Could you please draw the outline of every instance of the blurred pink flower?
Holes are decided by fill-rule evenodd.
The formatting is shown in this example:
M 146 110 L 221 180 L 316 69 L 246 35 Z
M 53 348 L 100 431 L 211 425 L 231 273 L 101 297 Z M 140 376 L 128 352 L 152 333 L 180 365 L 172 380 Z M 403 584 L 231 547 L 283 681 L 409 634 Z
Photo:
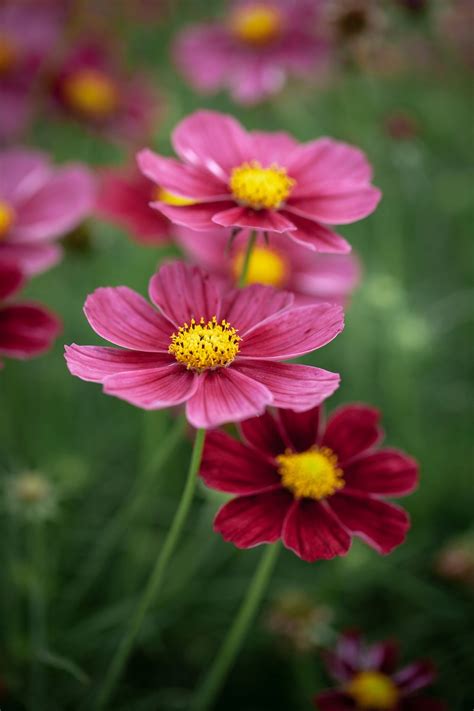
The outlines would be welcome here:
M 57 69 L 52 81 L 53 94 L 57 104 L 64 112 L 78 120 L 104 133 L 111 139 L 129 141 L 139 141 L 149 136 L 152 132 L 157 114 L 157 99 L 151 86 L 145 78 L 137 75 L 129 76 L 116 63 L 110 52 L 98 43 L 90 42 L 76 46 L 63 60 Z
M 28 275 L 43 271 L 55 264 L 61 258 L 61 249 L 55 242 L 75 227 L 92 210 L 95 194 L 95 181 L 90 171 L 83 165 L 72 165 L 56 168 L 52 166 L 48 157 L 44 153 L 22 148 L 11 148 L 0 152 L 0 257 L 12 260 Z
M 319 304 L 294 308 L 292 294 L 257 285 L 238 290 L 230 290 L 224 295 L 214 279 L 179 261 L 163 266 L 152 278 L 149 289 L 150 297 L 160 313 L 138 294 L 125 286 L 97 289 L 86 301 L 85 312 L 91 326 L 101 336 L 123 349 L 73 345 L 66 348 L 66 358 L 70 372 L 84 380 L 102 383 L 104 391 L 143 409 L 161 409 L 185 403 L 187 419 L 195 427 L 213 428 L 225 423 L 239 421 L 263 412 L 268 404 L 304 410 L 318 404 L 337 389 L 340 375 L 314 367 L 280 362 L 320 348 L 336 337 L 343 327 L 342 309 L 337 305 Z
M 250 257 L 247 284 L 258 283 L 284 289 L 293 292 L 298 303 L 318 301 L 345 304 L 348 298 L 360 281 L 360 264 L 355 255 L 310 253 L 307 249 L 280 235 L 272 234 L 266 241 L 263 234 L 259 233 Z M 218 227 L 208 232 L 200 232 L 183 227 L 176 227 L 174 236 L 177 242 L 191 259 L 207 271 L 222 277 L 224 281 L 236 282 L 241 272 L 246 246 L 249 238 L 250 230 L 242 230 L 232 241 L 230 230 Z
M 61 329 L 61 325 L 57 317 L 40 305 L 28 302 L 16 303 L 4 302 L 19 290 L 24 282 L 24 277 L 18 265 L 0 257 L 0 356 L 18 359 L 25 359 L 33 357 L 42 353 L 49 349 Z M 4 365 L 0 359 L 0 369 Z
M 287 133 L 248 132 L 231 116 L 209 111 L 198 111 L 181 121 L 173 132 L 172 140 L 175 150 L 182 162 L 158 155 L 147 149 L 138 153 L 138 163 L 143 173 L 166 191 L 193 200 L 193 204 L 180 206 L 157 202 L 152 204 L 175 223 L 197 230 L 206 231 L 218 225 L 231 228 L 247 228 L 284 234 L 299 244 L 324 252 L 349 252 L 350 246 L 347 241 L 324 225 L 347 224 L 361 219 L 374 211 L 381 197 L 380 191 L 371 185 L 372 169 L 363 152 L 353 146 L 324 137 L 301 145 Z
M 327 58 L 328 50 L 326 43 L 316 34 L 321 0 L 236 0 L 231 6 L 223 20 L 206 24 L 192 26 L 182 32 L 175 41 L 174 54 L 176 63 L 191 84 L 198 90 L 205 93 L 214 92 L 224 87 L 229 89 L 234 100 L 243 103 L 255 103 L 279 91 L 285 83 L 288 74 L 303 75 L 312 71 Z

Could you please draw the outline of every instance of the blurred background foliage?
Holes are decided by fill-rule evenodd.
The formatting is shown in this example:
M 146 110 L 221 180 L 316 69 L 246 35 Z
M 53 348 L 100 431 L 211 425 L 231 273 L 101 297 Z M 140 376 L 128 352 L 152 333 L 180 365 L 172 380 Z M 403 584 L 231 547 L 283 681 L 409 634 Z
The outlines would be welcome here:
M 438 667 L 439 679 L 433 692 L 458 710 L 471 708 L 474 695 L 471 640 L 473 568 L 472 489 L 472 263 L 472 74 L 432 39 L 429 12 L 417 18 L 392 5 L 398 38 L 432 42 L 433 62 L 385 74 L 346 65 L 324 82 L 290 84 L 279 96 L 257 107 L 236 107 L 226 95 L 200 98 L 179 78 L 169 59 L 170 40 L 184 24 L 212 14 L 212 4 L 196 2 L 174 3 L 160 22 L 120 26 L 120 48 L 132 66 L 145 66 L 163 96 L 163 114 L 154 137 L 154 148 L 170 153 L 169 132 L 180 117 L 201 106 L 235 114 L 248 128 L 287 130 L 303 141 L 325 134 L 357 144 L 367 152 L 384 198 L 374 216 L 342 230 L 361 257 L 365 276 L 348 309 L 344 335 L 303 361 L 342 372 L 342 386 L 328 404 L 329 409 L 342 402 L 364 401 L 381 408 L 388 443 L 414 455 L 421 463 L 421 488 L 404 502 L 414 521 L 406 544 L 385 559 L 357 542 L 346 559 L 308 565 L 286 551 L 282 554 L 261 614 L 217 704 L 218 710 L 311 709 L 311 695 L 327 686 L 317 647 L 332 644 L 337 632 L 348 627 L 362 628 L 369 639 L 399 638 L 405 661 L 430 656 Z M 179 252 L 172 246 L 149 250 L 132 243 L 121 231 L 92 218 L 81 228 L 88 239 L 87 249 L 69 247 L 63 264 L 33 281 L 26 294 L 53 307 L 64 320 L 64 334 L 50 354 L 29 364 L 9 362 L 0 377 L 0 474 L 4 483 L 0 543 L 2 555 L 0 676 L 6 688 L 2 711 L 36 707 L 28 701 L 30 623 L 47 626 L 47 647 L 41 651 L 41 679 L 49 711 L 87 708 L 92 686 L 101 677 L 146 578 L 176 506 L 190 451 L 190 438 L 172 412 L 144 413 L 68 375 L 62 358 L 63 342 L 98 343 L 81 312 L 86 295 L 98 286 L 125 284 L 146 294 L 148 279 L 159 261 Z M 261 551 L 238 551 L 212 532 L 212 517 L 223 498 L 200 487 L 187 533 L 171 566 L 162 606 L 151 610 L 114 704 L 115 711 L 185 710 L 191 692 L 227 630 Z M 80 126 L 49 118 L 36 123 L 29 143 L 49 150 L 58 162 L 75 159 L 98 165 L 123 163 L 127 152 L 85 132 Z M 26 516 L 11 504 L 18 475 L 26 471 L 40 472 L 49 481 L 50 507 L 44 516 Z M 449 577 L 446 547 L 462 558 L 464 573 Z M 412 130 L 397 132 L 400 115 Z

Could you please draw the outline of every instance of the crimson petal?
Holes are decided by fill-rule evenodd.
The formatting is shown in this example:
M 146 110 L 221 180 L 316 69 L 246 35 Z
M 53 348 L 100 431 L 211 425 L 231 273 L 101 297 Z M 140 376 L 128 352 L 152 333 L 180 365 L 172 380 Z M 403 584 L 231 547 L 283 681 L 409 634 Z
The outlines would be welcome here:
M 309 562 L 313 562 L 319 559 L 331 559 L 338 555 L 343 555 L 347 553 L 351 544 L 351 539 L 334 514 L 317 501 L 305 499 L 294 502 L 285 520 L 282 535 L 283 541 L 286 547 L 292 550 L 301 558 Z

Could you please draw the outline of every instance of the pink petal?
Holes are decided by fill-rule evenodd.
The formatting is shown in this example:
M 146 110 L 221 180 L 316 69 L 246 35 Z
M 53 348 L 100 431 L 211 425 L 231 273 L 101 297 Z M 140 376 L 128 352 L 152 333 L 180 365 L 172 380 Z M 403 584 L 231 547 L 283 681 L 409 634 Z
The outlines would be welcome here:
M 412 693 L 426 687 L 434 682 L 436 678 L 436 671 L 433 664 L 429 661 L 421 660 L 406 667 L 394 674 L 393 679 L 404 695 Z
M 173 147 L 178 155 L 189 164 L 205 168 L 214 175 L 222 179 L 226 179 L 232 169 L 250 158 L 249 153 L 249 139 L 248 135 L 238 121 L 230 116 L 212 111 L 200 110 L 182 120 L 175 129 L 172 136 Z
M 288 445 L 284 438 L 278 422 L 268 410 L 260 416 L 246 420 L 240 423 L 240 429 L 242 434 L 245 439 L 252 447 L 266 455 L 273 457 L 284 452 Z
M 171 356 L 164 354 L 123 350 L 115 348 L 88 346 L 80 346 L 74 344 L 65 347 L 65 356 L 69 370 L 73 374 L 84 380 L 94 382 L 103 382 L 107 376 L 119 373 L 156 368 L 164 366 L 174 362 Z
M 137 154 L 137 162 L 143 174 L 153 182 L 180 196 L 202 200 L 208 198 L 216 198 L 229 195 L 229 190 L 226 184 L 210 175 L 208 171 L 181 163 L 174 159 L 162 157 L 148 149 L 144 149 Z
M 125 286 L 121 286 L 113 288 L 99 288 L 87 298 L 84 309 L 87 318 L 91 326 L 100 336 L 114 344 L 135 350 L 151 352 L 167 352 L 170 344 L 170 339 L 173 329 L 172 324 L 161 315 L 157 313 L 147 301 L 137 293 Z
M 16 205 L 28 198 L 35 192 L 47 181 L 51 174 L 51 168 L 47 156 L 39 151 L 12 148 L 8 148 L 0 152 L 0 193 L 3 199 Z
M 326 183 L 320 186 L 310 195 L 299 198 L 291 196 L 286 209 L 307 218 L 329 224 L 348 224 L 368 216 L 374 211 L 380 201 L 382 195 L 380 190 L 369 185 L 344 181 L 332 183 Z
M 160 409 L 181 404 L 193 396 L 198 386 L 198 377 L 178 364 L 172 364 L 163 367 L 142 369 L 128 372 L 117 373 L 105 378 L 103 384 L 103 389 L 106 394 L 113 395 L 143 409 Z
M 344 328 L 344 316 L 342 308 L 338 305 L 324 304 L 315 304 L 296 308 L 291 308 L 282 313 L 278 314 L 255 326 L 246 334 L 241 344 L 239 358 L 246 358 L 266 360 L 282 360 L 296 357 L 310 352 L 325 345 L 335 338 Z
M 228 262 L 225 258 L 226 249 L 230 240 L 230 232 L 223 228 L 217 226 L 207 231 L 196 231 L 182 226 L 174 228 L 174 236 L 178 245 L 192 261 L 207 270 L 217 273 L 227 275 L 229 266 Z M 239 234 L 243 235 L 243 231 Z
M 20 289 L 24 281 L 23 275 L 18 265 L 13 262 L 2 259 L 0 261 L 0 301 L 5 299 L 13 294 Z
M 294 195 L 305 194 L 308 186 L 315 187 L 328 181 L 351 181 L 355 183 L 369 183 L 372 177 L 372 169 L 364 153 L 359 149 L 348 144 L 325 137 L 297 146 L 287 161 L 286 166 L 289 173 L 298 181 L 294 191 Z
M 347 241 L 341 236 L 310 218 L 301 215 L 288 206 L 284 211 L 291 219 L 296 229 L 287 235 L 293 242 L 319 252 L 323 253 L 346 254 L 351 251 L 351 247 Z
M 353 491 L 346 495 L 343 490 L 328 499 L 328 503 L 342 523 L 351 533 L 358 536 L 380 553 L 387 554 L 404 541 L 410 525 L 408 516 L 405 511 L 395 506 Z
M 200 474 L 206 485 L 216 490 L 234 494 L 244 495 L 261 493 L 270 489 L 281 488 L 281 480 L 274 466 L 262 455 L 226 434 L 222 432 L 211 432 L 207 435 Z
M 284 311 L 292 305 L 294 298 L 291 293 L 279 290 L 266 286 L 255 284 L 242 289 L 233 289 L 228 292 L 222 307 L 222 315 L 233 327 L 237 329 L 241 337 L 245 337 L 247 332 L 252 328 L 269 318 Z
M 351 544 L 351 538 L 341 525 L 337 518 L 320 503 L 314 500 L 303 499 L 295 501 L 285 520 L 282 533 L 282 539 L 285 546 L 295 552 L 299 557 L 308 562 L 313 562 L 320 559 L 330 559 L 347 553 Z
M 343 406 L 335 410 L 329 418 L 326 429 L 322 437 L 322 445 L 330 448 L 337 454 L 340 465 L 344 466 L 348 461 L 370 448 L 381 439 L 383 433 L 379 426 L 380 413 L 377 409 L 364 405 L 355 404 Z
M 21 243 L 5 241 L 0 243 L 0 256 L 11 259 L 18 263 L 24 273 L 28 276 L 32 276 L 43 272 L 54 266 L 61 260 L 63 253 L 62 249 L 58 244 L 38 243 Z
M 213 223 L 226 227 L 235 227 L 246 228 L 279 233 L 295 230 L 295 226 L 290 216 L 286 216 L 281 212 L 267 209 L 257 210 L 242 206 L 226 207 L 223 204 L 220 209 L 212 218 Z
M 304 412 L 295 412 L 292 410 L 283 409 L 279 410 L 278 414 L 281 424 L 294 451 L 299 452 L 305 451 L 313 446 L 317 443 L 320 424 L 322 415 L 320 406 L 319 405 Z
M 253 131 L 249 133 L 252 145 L 252 159 L 258 161 L 265 167 L 275 163 L 281 166 L 286 166 L 288 162 L 289 157 L 298 146 L 298 142 L 290 135 L 284 132 L 273 132 Z
M 395 668 L 398 660 L 398 645 L 395 641 L 389 640 L 388 641 L 377 643 L 370 646 L 365 655 L 366 664 L 368 668 L 377 670 L 387 674 L 391 674 Z
M 0 353 L 11 357 L 22 358 L 32 357 L 48 350 L 61 330 L 61 324 L 54 314 L 35 304 L 23 303 L 6 306 L 0 309 Z
M 272 402 L 272 395 L 266 387 L 249 376 L 245 375 L 230 367 L 205 372 L 199 378 L 199 387 L 196 393 L 187 404 L 186 411 L 188 420 L 195 428 L 213 428 L 229 422 L 237 422 L 252 416 L 262 413 L 267 405 Z
M 224 85 L 233 61 L 232 54 L 232 40 L 223 24 L 193 25 L 179 33 L 173 48 L 173 56 L 178 67 L 191 85 L 201 92 L 205 93 L 217 91 L 220 86 Z
M 220 509 L 214 521 L 214 530 L 222 535 L 223 539 L 241 548 L 250 548 L 265 543 L 273 543 L 280 538 L 284 519 L 291 504 L 292 498 L 289 493 L 280 488 L 279 490 L 250 496 L 238 497 L 229 502 Z
M 382 495 L 402 495 L 410 493 L 416 488 L 418 477 L 418 466 L 416 461 L 399 451 L 391 449 L 383 449 L 358 459 L 344 469 L 344 478 L 348 487 L 357 489 L 363 492 Z
M 172 222 L 178 225 L 182 225 L 191 229 L 199 231 L 213 230 L 217 227 L 213 221 L 214 215 L 224 208 L 229 208 L 233 206 L 234 202 L 225 202 L 202 203 L 186 206 L 175 206 L 166 204 L 162 202 L 157 202 L 151 203 L 151 207 L 157 209 L 161 212 Z
M 203 317 L 206 322 L 216 316 L 219 322 L 221 318 L 221 312 L 220 297 L 214 280 L 195 266 L 188 265 L 180 261 L 176 261 L 165 265 L 150 279 L 149 290 L 150 298 L 162 312 L 164 316 L 177 327 L 190 322 L 193 317 L 197 322 Z
M 290 408 L 296 411 L 301 411 L 309 409 L 318 405 L 338 388 L 340 380 L 339 374 L 328 371 L 311 366 L 287 364 L 272 362 L 243 360 L 238 362 L 235 366 L 240 372 L 253 378 L 264 385 L 272 393 L 273 399 L 272 403 L 275 407 Z

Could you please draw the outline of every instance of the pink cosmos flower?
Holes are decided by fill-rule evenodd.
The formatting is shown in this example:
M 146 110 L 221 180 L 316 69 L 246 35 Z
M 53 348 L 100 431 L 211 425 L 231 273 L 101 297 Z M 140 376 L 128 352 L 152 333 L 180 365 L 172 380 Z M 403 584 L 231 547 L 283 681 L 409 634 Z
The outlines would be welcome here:
M 419 694 L 419 691 L 432 684 L 436 676 L 433 665 L 428 661 L 417 661 L 397 671 L 398 647 L 393 641 L 380 642 L 366 647 L 359 633 L 351 631 L 341 635 L 333 652 L 326 652 L 325 657 L 328 672 L 341 687 L 336 690 L 325 691 L 315 696 L 314 705 L 320 711 L 352 711 L 368 709 L 375 711 L 446 711 L 446 705 L 442 702 Z
M 298 303 L 325 302 L 345 304 L 348 298 L 360 281 L 360 267 L 358 259 L 353 255 L 309 253 L 307 249 L 280 235 L 273 234 L 267 241 L 260 232 L 251 253 L 248 271 L 247 283 L 258 283 L 284 289 L 293 292 Z M 246 246 L 250 235 L 249 230 L 242 230 L 232 241 L 229 230 L 217 227 L 209 232 L 199 232 L 178 226 L 175 230 L 175 239 L 191 259 L 210 273 L 218 275 L 226 282 L 235 282 L 241 273 Z
M 181 161 L 160 156 L 147 149 L 138 154 L 138 164 L 146 176 L 171 193 L 194 200 L 194 204 L 178 206 L 158 201 L 152 204 L 174 222 L 202 232 L 218 225 L 237 229 L 246 228 L 285 234 L 297 243 L 322 252 L 349 252 L 350 245 L 325 225 L 350 223 L 365 217 L 374 210 L 380 198 L 380 191 L 370 184 L 372 172 L 369 164 L 361 150 L 325 137 L 302 145 L 286 133 L 247 132 L 233 117 L 210 111 L 198 111 L 180 122 L 173 132 L 173 145 Z
M 55 242 L 80 223 L 92 209 L 94 198 L 94 178 L 86 166 L 76 165 L 54 168 L 45 154 L 32 150 L 20 148 L 11 148 L 0 152 L 0 257 L 15 261 L 28 276 L 43 271 L 55 264 L 61 258 L 61 249 Z
M 53 93 L 57 103 L 67 114 L 114 139 L 128 141 L 137 141 L 149 136 L 154 126 L 157 113 L 157 103 L 153 90 L 143 76 L 127 76 L 104 47 L 92 41 L 75 47 L 64 59 L 53 80 Z
M 327 397 L 338 387 L 339 375 L 310 366 L 281 363 L 327 344 L 343 329 L 342 309 L 337 305 L 321 304 L 294 308 L 291 294 L 255 284 L 241 290 L 231 290 L 223 297 L 218 283 L 195 267 L 176 262 L 164 266 L 152 277 L 149 288 L 150 298 L 158 308 L 158 312 L 143 298 L 127 287 L 101 288 L 88 297 L 85 306 L 86 316 L 95 332 L 123 349 L 73 345 L 66 348 L 66 358 L 70 372 L 85 380 L 102 383 L 105 393 L 116 396 L 144 409 L 158 409 L 186 403 L 186 416 L 195 428 L 212 428 L 224 423 L 238 421 L 262 412 L 269 403 L 299 410 L 310 408 Z
M 328 47 L 325 41 L 316 35 L 321 2 L 316 0 L 238 0 L 231 4 L 224 19 L 217 22 L 191 26 L 178 35 L 174 49 L 174 56 L 177 65 L 192 86 L 204 93 L 212 93 L 222 88 L 228 88 L 235 101 L 248 104 L 256 103 L 281 90 L 286 81 L 288 75 L 306 75 L 325 64 L 328 54 Z
M 0 258 L 0 356 L 18 359 L 31 358 L 48 350 L 61 329 L 61 325 L 57 317 L 38 304 L 26 302 L 20 303 L 12 303 L 4 301 L 15 294 L 22 286 L 24 282 L 24 277 L 19 267 L 13 262 Z M 0 359 L 0 369 L 4 365 Z
M 207 438 L 200 474 L 207 486 L 237 496 L 219 510 L 214 523 L 214 529 L 240 549 L 280 540 L 308 563 L 348 553 L 353 535 L 360 537 L 380 553 L 386 554 L 403 542 L 409 527 L 408 515 L 401 509 L 382 500 L 385 496 L 409 494 L 417 484 L 417 463 L 402 452 L 392 449 L 375 450 L 374 446 L 383 436 L 378 424 L 379 413 L 367 405 L 348 405 L 335 411 L 324 426 L 320 407 L 297 413 L 287 409 L 242 422 L 241 428 L 244 444 L 221 432 L 210 433 Z

